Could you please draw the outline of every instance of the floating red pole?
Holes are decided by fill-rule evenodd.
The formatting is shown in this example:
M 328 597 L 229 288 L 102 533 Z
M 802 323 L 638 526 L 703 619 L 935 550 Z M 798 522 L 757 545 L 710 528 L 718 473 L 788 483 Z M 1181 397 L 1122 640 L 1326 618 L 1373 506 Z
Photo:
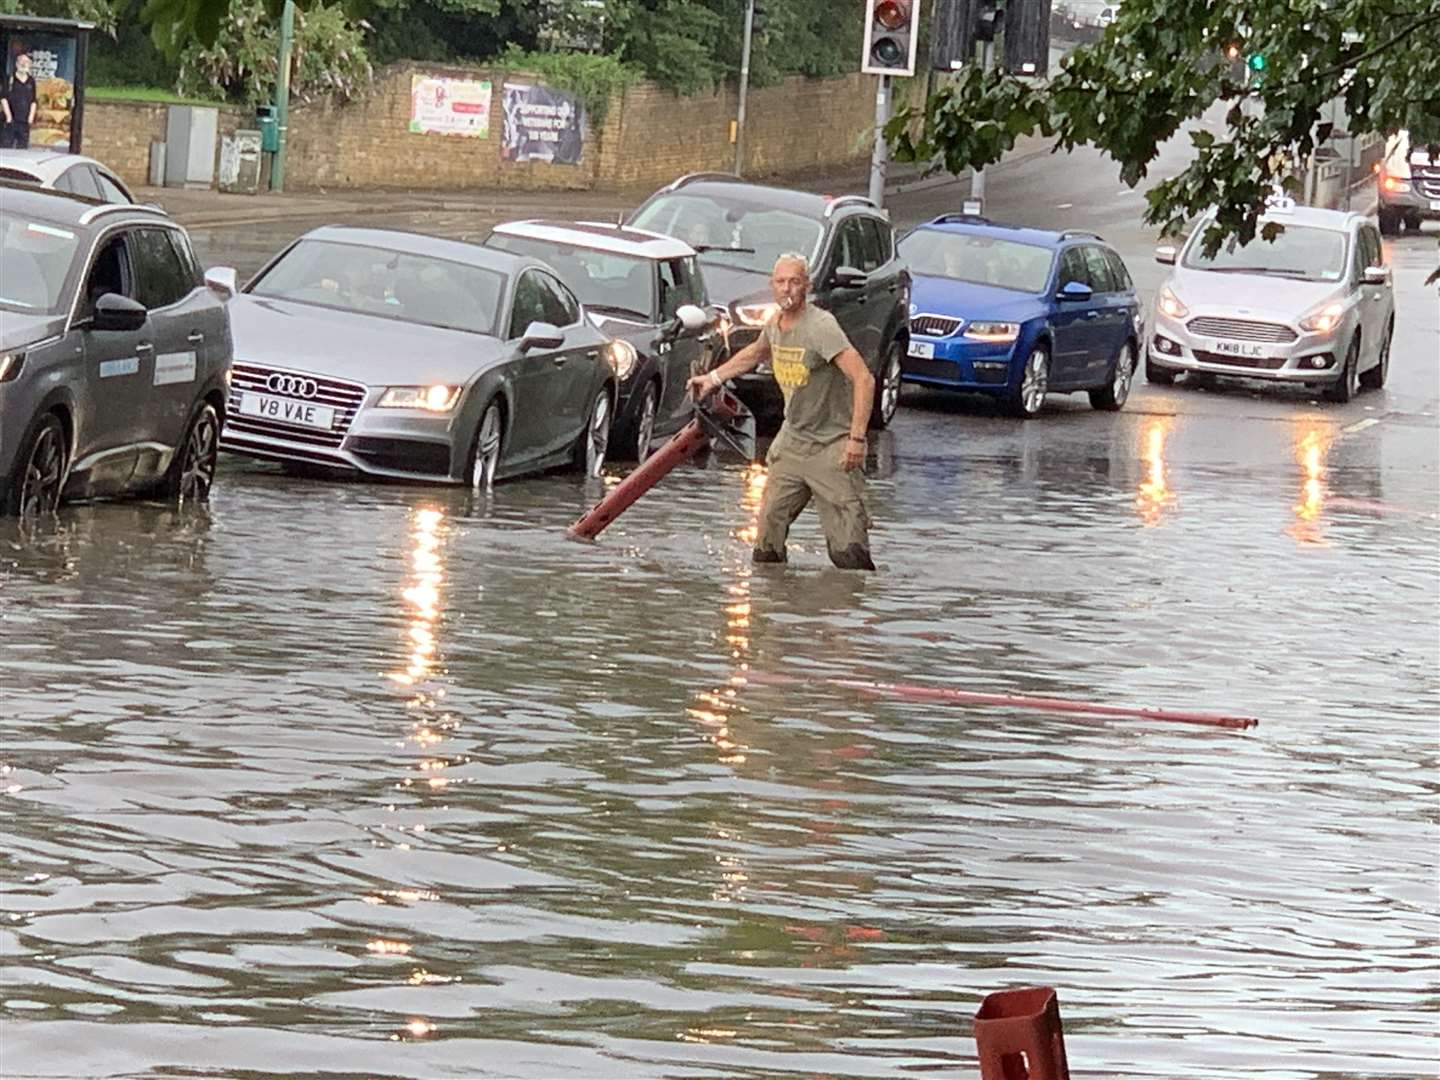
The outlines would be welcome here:
M 1180 710 L 1107 704 L 1025 695 L 975 692 L 949 688 L 848 679 L 826 679 L 830 685 L 876 695 L 959 704 L 989 705 L 1096 716 L 1146 719 L 1241 730 L 1259 726 L 1258 718 Z M 752 681 L 792 685 L 801 681 L 793 677 L 751 672 L 746 677 Z
M 593 507 L 567 529 L 567 537 L 577 540 L 592 540 L 632 504 L 674 468 L 706 447 L 711 441 L 710 432 L 698 416 L 683 428 L 663 446 L 632 472 Z M 721 422 L 740 416 L 744 406 L 725 389 L 714 392 L 707 407 L 710 416 Z
M 973 1028 L 976 1041 L 982 1080 L 1070 1080 L 1057 995 L 1054 989 L 1047 987 L 1027 987 L 992 993 L 985 998 L 975 1016 Z

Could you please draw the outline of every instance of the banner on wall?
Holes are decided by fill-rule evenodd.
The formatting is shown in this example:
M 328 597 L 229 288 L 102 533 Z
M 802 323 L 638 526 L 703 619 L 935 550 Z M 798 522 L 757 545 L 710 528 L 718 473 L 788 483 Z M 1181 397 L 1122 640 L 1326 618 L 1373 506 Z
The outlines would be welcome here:
M 23 53 L 31 59 L 31 76 L 35 83 L 36 113 L 30 132 L 30 147 L 35 148 L 50 148 L 62 153 L 70 151 L 75 92 L 77 43 L 73 36 L 24 32 L 13 34 L 7 42 L 4 71 L 4 82 L 7 87 L 13 75 L 16 57 Z
M 505 82 L 503 89 L 502 159 L 516 162 L 541 161 L 556 164 L 579 165 L 583 154 L 585 111 L 572 95 L 540 85 Z
M 420 75 L 412 77 L 411 112 L 409 128 L 410 133 L 454 135 L 482 138 L 488 138 L 492 90 L 492 83 L 488 80 L 480 81 Z

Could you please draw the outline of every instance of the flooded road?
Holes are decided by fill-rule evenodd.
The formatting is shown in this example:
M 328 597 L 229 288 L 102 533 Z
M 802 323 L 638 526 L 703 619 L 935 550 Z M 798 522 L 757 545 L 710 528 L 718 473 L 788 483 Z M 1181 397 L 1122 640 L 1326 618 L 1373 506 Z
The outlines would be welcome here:
M 724 458 L 678 470 L 589 547 L 565 541 L 564 529 L 603 489 L 562 475 L 503 485 L 487 500 L 451 490 L 305 480 L 238 459 L 225 460 L 208 512 L 137 502 L 70 507 L 35 538 L 0 522 L 0 1075 L 14 1077 L 975 1077 L 970 1017 L 986 992 L 1031 983 L 1057 987 L 1075 1076 L 1289 1080 L 1435 1076 L 1440 494 L 1436 457 L 1440 384 L 1432 238 L 1394 246 L 1399 316 L 1390 386 L 1335 408 L 1297 391 L 1143 386 L 1118 416 L 1056 398 L 1037 422 L 1019 425 L 975 401 L 909 393 L 894 429 L 871 440 L 876 576 L 830 571 L 814 515 L 796 525 L 789 568 L 752 568 L 748 555 L 764 470 Z M 1257 715 L 1249 732 L 950 705 L 843 686 L 849 679 Z M 1133 236 L 1121 249 L 1147 289 L 1146 247 Z

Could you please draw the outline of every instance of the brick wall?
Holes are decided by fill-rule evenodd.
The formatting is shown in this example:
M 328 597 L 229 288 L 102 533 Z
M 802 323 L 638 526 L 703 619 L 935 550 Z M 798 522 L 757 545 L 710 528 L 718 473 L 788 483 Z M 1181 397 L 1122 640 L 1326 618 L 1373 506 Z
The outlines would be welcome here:
M 612 101 L 599 130 L 587 130 L 584 155 L 579 166 L 504 162 L 500 156 L 503 71 L 405 62 L 384 69 L 364 91 L 346 102 L 328 98 L 291 105 L 286 187 L 305 189 L 553 190 L 656 186 L 688 171 L 729 170 L 734 163 L 728 128 L 738 105 L 733 87 L 691 97 L 679 96 L 648 82 L 631 87 Z M 873 123 L 874 79 L 857 74 L 827 79 L 791 78 L 778 85 L 751 91 L 747 104 L 746 173 L 772 175 L 848 164 L 868 157 Z M 106 100 L 86 103 L 85 149 L 135 185 L 147 182 L 150 142 L 165 139 L 166 105 Z M 489 138 L 409 132 L 412 76 L 418 73 L 492 81 L 492 103 Z M 250 109 L 223 107 L 219 121 L 220 135 L 255 124 Z M 905 91 L 921 90 L 920 79 L 900 83 Z

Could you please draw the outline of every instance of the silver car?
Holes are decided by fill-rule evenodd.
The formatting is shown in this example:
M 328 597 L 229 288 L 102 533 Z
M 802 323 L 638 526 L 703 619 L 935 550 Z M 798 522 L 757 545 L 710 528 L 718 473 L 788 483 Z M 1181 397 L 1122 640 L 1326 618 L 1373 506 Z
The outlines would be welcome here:
M 309 232 L 276 257 L 229 303 L 236 355 L 223 449 L 257 458 L 373 476 L 488 487 L 494 480 L 568 464 L 597 476 L 605 459 L 616 396 L 618 354 L 552 269 L 537 260 L 472 244 L 395 231 L 326 226 Z
M 1181 371 L 1323 386 L 1330 401 L 1347 402 L 1363 387 L 1379 388 L 1386 382 L 1394 320 L 1393 288 L 1376 227 L 1363 215 L 1282 204 L 1272 206 L 1262 218 L 1262 227 L 1273 222 L 1284 229 L 1272 243 L 1258 236 L 1247 245 L 1224 245 L 1211 257 L 1203 252 L 1202 239 L 1213 218 L 1203 220 L 1179 252 L 1173 247 L 1159 247 L 1156 260 L 1176 267 L 1157 293 L 1146 361 L 1147 380 L 1167 385 Z
M 0 498 L 7 513 L 30 519 L 54 510 L 61 499 L 160 490 L 183 500 L 206 498 L 213 478 L 219 433 L 225 412 L 225 380 L 230 361 L 230 335 L 223 299 L 205 286 L 185 231 L 155 208 L 103 204 L 15 183 L 0 182 Z

